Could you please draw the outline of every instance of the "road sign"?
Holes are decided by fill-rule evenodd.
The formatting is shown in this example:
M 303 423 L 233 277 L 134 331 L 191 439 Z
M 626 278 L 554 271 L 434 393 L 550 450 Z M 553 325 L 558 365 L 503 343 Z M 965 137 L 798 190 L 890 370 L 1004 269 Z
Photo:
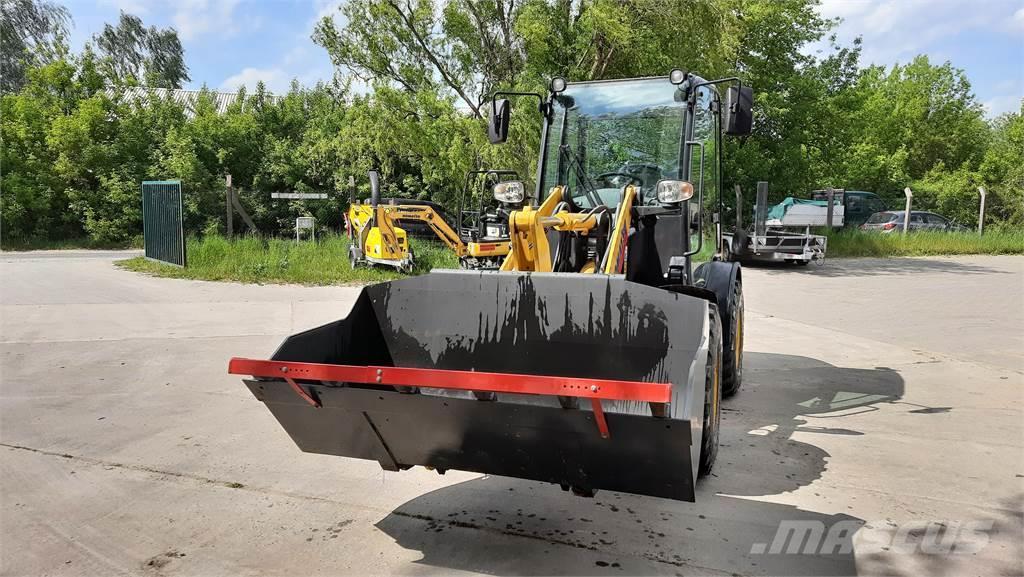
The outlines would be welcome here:
M 273 192 L 270 196 L 274 199 L 306 200 L 323 200 L 328 199 L 328 193 L 307 193 L 285 192 Z
M 310 231 L 312 240 L 315 240 L 315 217 L 296 217 L 296 241 L 300 240 L 300 231 L 305 229 Z

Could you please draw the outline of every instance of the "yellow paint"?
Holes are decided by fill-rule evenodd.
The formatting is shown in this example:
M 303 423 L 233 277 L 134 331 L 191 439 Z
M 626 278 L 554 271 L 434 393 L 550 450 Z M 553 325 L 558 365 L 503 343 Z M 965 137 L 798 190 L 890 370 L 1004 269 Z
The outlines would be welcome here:
M 623 260 L 623 271 L 618 270 L 619 257 L 628 234 L 630 224 L 632 205 L 637 193 L 637 188 L 633 185 L 627 185 L 624 196 L 620 203 L 615 216 L 615 226 L 608 247 L 608 256 L 604 272 L 609 275 L 624 272 L 626 264 Z
M 510 216 L 510 231 L 511 251 L 502 264 L 500 271 L 527 271 L 550 272 L 552 268 L 550 249 L 545 232 L 544 217 L 550 217 L 561 200 L 564 189 L 560 186 L 552 188 L 551 193 L 537 209 L 528 206 L 518 211 L 513 211 Z

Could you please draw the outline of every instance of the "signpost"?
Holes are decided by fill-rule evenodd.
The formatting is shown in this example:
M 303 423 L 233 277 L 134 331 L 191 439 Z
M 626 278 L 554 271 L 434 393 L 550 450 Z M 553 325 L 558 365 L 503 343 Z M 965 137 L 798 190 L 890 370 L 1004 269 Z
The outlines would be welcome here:
M 286 192 L 271 192 L 271 198 L 276 199 L 303 200 L 324 200 L 328 199 L 328 193 L 308 193 Z
M 315 242 L 315 217 L 297 217 L 295 226 L 296 234 L 296 241 L 300 241 L 300 231 L 304 229 L 310 231 L 311 239 Z

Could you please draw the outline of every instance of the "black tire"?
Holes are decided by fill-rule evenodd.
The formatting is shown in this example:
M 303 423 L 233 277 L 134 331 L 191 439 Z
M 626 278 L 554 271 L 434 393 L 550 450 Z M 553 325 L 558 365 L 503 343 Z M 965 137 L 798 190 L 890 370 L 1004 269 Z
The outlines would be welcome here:
M 745 309 L 741 282 L 738 278 L 733 281 L 731 304 L 731 308 L 723 318 L 728 327 L 723 355 L 722 391 L 723 397 L 731 397 L 739 391 L 742 383 L 743 359 L 744 320 Z
M 810 261 L 808 260 L 800 260 L 802 261 L 797 261 L 799 266 L 806 266 L 810 264 Z
M 722 388 L 720 380 L 723 357 L 722 352 L 722 327 L 717 308 L 715 304 L 709 304 L 709 348 L 706 366 L 703 429 L 698 469 L 698 478 L 708 475 L 712 469 L 717 456 L 719 440 Z

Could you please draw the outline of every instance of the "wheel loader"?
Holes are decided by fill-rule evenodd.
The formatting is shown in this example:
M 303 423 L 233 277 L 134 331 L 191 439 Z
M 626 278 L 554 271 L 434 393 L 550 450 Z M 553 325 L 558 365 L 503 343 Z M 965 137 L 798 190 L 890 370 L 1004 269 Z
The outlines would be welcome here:
M 733 78 L 708 81 L 680 69 L 666 77 L 572 83 L 553 78 L 546 93 L 496 93 L 489 102 L 488 137 L 497 145 L 507 138 L 511 103 L 506 97 L 537 98 L 542 133 L 536 180 L 528 205 L 509 214 L 511 250 L 498 271 L 443 270 L 363 288 L 347 317 L 287 338 L 268 360 L 232 358 L 228 372 L 239 375 L 303 451 L 372 460 L 395 472 L 419 465 L 441 472 L 453 469 L 553 483 L 582 496 L 601 489 L 693 502 L 698 477 L 709 473 L 717 455 L 721 398 L 739 388 L 742 373 L 743 299 L 740 265 L 715 259 L 693 267 L 704 240 L 705 212 L 721 214 L 721 136 L 750 133 L 752 90 Z
M 500 238 L 464 240 L 429 204 L 416 204 L 381 203 L 379 191 L 379 174 L 375 171 L 370 171 L 371 196 L 369 205 L 356 203 L 352 197 L 346 219 L 351 242 L 348 255 L 350 264 L 353 268 L 364 264 L 392 266 L 403 272 L 411 273 L 414 265 L 414 254 L 405 229 L 401 228 L 400 223 L 415 221 L 424 223 L 459 259 L 463 268 L 486 268 L 489 264 L 501 261 L 509 252 L 509 240 Z

